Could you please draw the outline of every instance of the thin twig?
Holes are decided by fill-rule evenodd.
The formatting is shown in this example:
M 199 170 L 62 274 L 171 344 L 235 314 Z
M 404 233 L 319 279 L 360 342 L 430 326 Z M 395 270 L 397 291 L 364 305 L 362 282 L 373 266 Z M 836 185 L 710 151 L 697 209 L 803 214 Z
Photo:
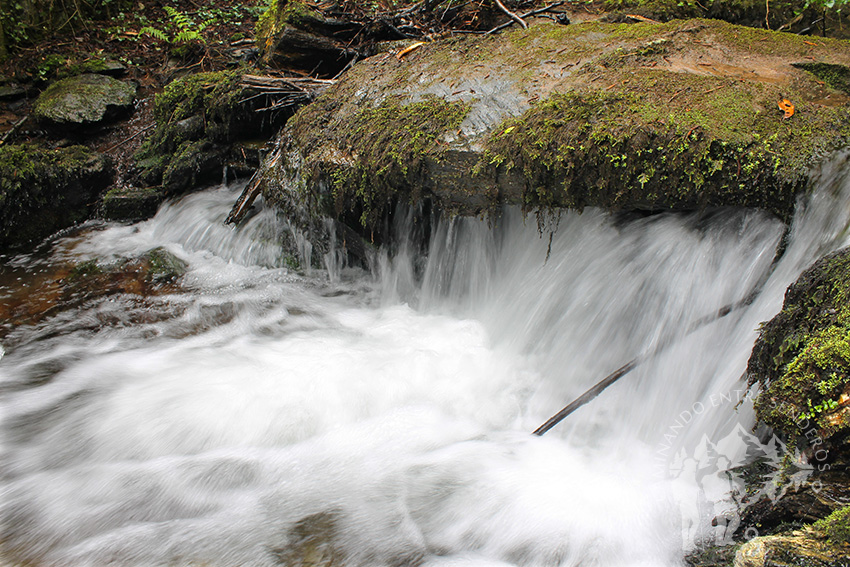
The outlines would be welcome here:
M 119 142 L 106 150 L 104 153 L 108 153 L 119 147 L 129 141 L 133 139 L 143 133 L 151 129 L 156 126 L 156 123 L 153 123 L 140 130 L 134 134 L 127 138 Z
M 0 145 L 3 145 L 12 134 L 16 131 L 19 126 L 29 117 L 25 116 L 13 124 L 11 128 L 5 133 L 0 141 Z

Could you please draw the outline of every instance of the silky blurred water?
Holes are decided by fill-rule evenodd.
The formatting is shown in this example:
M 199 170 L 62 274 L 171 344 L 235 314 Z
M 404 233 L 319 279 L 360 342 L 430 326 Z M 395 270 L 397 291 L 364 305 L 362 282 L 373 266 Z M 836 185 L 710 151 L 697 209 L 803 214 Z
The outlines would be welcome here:
M 130 226 L 105 225 L 56 242 L 47 256 L 9 258 L 2 269 L 20 274 L 58 260 L 115 262 L 161 245 L 190 266 L 175 291 L 145 298 L 114 294 L 82 303 L 12 330 L 4 339 L 0 368 L 2 557 L 10 565 L 259 565 L 297 564 L 473 566 L 492 565 L 674 566 L 689 548 L 681 526 L 694 494 L 670 477 L 668 457 L 737 426 L 752 427 L 752 409 L 724 400 L 738 390 L 759 323 L 778 313 L 785 288 L 820 255 L 847 243 L 850 182 L 846 156 L 840 156 L 821 172 L 816 193 L 801 205 L 780 262 L 772 265 L 784 226 L 761 212 L 726 210 L 619 220 L 596 210 L 566 214 L 542 227 L 513 209 L 491 219 L 436 220 L 427 256 L 404 244 L 405 222 L 401 221 L 394 252 L 377 251 L 371 271 L 345 267 L 330 253 L 330 272 L 294 273 L 277 243 L 287 226 L 265 209 L 237 231 L 221 223 L 240 188 L 219 186 L 165 205 L 153 219 Z M 637 356 L 643 358 L 635 370 L 541 438 L 528 433 L 595 382 Z M 670 424 L 699 402 L 706 408 L 670 437 Z M 755 291 L 755 300 L 710 323 L 702 322 Z

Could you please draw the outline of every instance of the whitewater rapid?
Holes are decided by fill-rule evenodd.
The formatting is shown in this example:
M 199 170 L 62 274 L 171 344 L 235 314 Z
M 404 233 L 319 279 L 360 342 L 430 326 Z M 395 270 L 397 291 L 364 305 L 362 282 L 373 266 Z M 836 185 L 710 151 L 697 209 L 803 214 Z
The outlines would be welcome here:
M 695 455 L 701 440 L 722 441 L 737 425 L 747 431 L 754 425 L 750 403 L 733 404 L 759 324 L 779 311 L 785 288 L 820 255 L 847 243 L 850 183 L 846 155 L 824 168 L 813 196 L 801 205 L 780 261 L 773 264 L 785 227 L 763 212 L 727 210 L 618 219 L 602 212 L 566 213 L 544 226 L 512 209 L 489 219 L 436 220 L 427 257 L 405 245 L 402 221 L 393 253 L 377 250 L 370 271 L 332 263 L 328 271 L 296 272 L 276 242 L 288 226 L 267 208 L 236 230 L 221 223 L 240 188 L 220 186 L 165 204 L 153 219 L 132 225 L 106 224 L 59 240 L 44 254 L 6 259 L 3 269 L 25 272 L 59 259 L 108 264 L 162 246 L 189 265 L 175 292 L 144 298 L 115 294 L 79 304 L 6 334 L 0 366 L 2 556 L 8 564 L 57 565 L 453 565 L 678 566 L 697 536 L 681 520 L 698 517 L 696 529 L 710 531 L 711 495 L 693 486 L 678 455 Z M 636 369 L 542 438 L 529 432 L 609 372 L 643 354 Z M 696 323 L 755 292 L 755 300 L 706 325 Z M 669 433 L 684 411 L 693 419 Z M 726 455 L 733 463 L 744 454 L 733 446 Z

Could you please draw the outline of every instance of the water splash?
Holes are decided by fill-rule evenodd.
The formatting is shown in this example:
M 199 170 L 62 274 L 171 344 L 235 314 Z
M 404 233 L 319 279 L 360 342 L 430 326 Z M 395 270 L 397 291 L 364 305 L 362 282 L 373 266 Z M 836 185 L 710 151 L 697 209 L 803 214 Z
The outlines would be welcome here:
M 331 275 L 292 273 L 277 240 L 290 229 L 269 211 L 261 211 L 236 232 L 220 224 L 238 190 L 219 188 L 168 204 L 151 220 L 128 227 L 113 226 L 60 242 L 55 254 L 105 261 L 163 245 L 190 265 L 179 292 L 147 303 L 117 296 L 79 306 L 32 328 L 15 330 L 0 365 L 2 551 L 6 560 L 38 565 L 275 565 L 310 559 L 349 565 L 524 565 L 679 566 L 683 551 L 680 517 L 690 492 L 659 474 L 658 444 L 671 439 L 671 453 L 734 424 L 752 425 L 751 409 L 726 403 L 696 416 L 670 439 L 670 423 L 682 412 L 738 387 L 758 324 L 778 311 L 785 287 L 818 255 L 847 241 L 849 170 L 844 157 L 822 171 L 817 194 L 800 210 L 781 262 L 771 264 L 784 227 L 764 214 L 744 210 L 619 220 L 595 211 L 564 215 L 550 245 L 535 223 L 510 210 L 494 221 L 459 219 L 435 226 L 427 258 L 412 243 L 376 260 L 378 277 L 339 268 L 336 255 L 329 258 Z M 671 345 L 542 439 L 527 434 L 572 397 L 625 361 L 665 344 Z M 757 289 L 762 290 L 752 303 L 688 335 L 693 323 Z M 129 322 L 110 315 L 130 313 Z

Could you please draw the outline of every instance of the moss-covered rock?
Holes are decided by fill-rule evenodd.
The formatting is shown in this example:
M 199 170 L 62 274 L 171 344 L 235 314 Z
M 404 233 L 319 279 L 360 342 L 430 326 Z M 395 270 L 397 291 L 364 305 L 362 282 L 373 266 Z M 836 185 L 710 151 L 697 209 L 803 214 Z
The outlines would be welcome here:
M 762 327 L 748 364 L 749 386 L 757 384 L 761 387 L 755 406 L 758 418 L 772 427 L 789 435 L 822 442 L 822 450 L 845 439 L 850 428 L 850 247 L 823 258 L 801 275 L 787 291 L 782 311 Z
M 113 118 L 131 110 L 135 98 L 136 88 L 132 85 L 105 75 L 88 73 L 60 80 L 53 84 L 38 97 L 33 109 L 33 116 L 41 122 L 56 126 L 81 125 L 91 125 Z
M 174 283 L 186 273 L 188 266 L 186 263 L 175 256 L 164 248 L 158 247 L 147 252 L 143 255 L 140 261 L 145 268 L 144 273 L 144 278 L 145 282 L 156 284 L 169 284 Z
M 607 10 L 613 10 L 605 16 L 610 20 L 624 19 L 628 13 L 663 21 L 688 18 L 709 18 L 722 20 L 739 25 L 794 33 L 850 39 L 850 15 L 842 7 L 843 2 L 826 2 L 799 0 L 720 0 L 699 1 L 695 0 L 605 0 L 604 5 Z
M 30 144 L 0 147 L 0 249 L 17 246 L 42 239 L 52 233 L 86 219 L 93 211 L 93 203 L 110 182 L 112 174 L 110 164 L 106 158 L 81 146 L 75 146 L 58 149 L 47 149 Z
M 261 105 L 268 104 L 268 100 L 253 89 L 242 85 L 242 73 L 235 71 L 223 71 L 190 75 L 172 82 L 155 98 L 154 111 L 156 127 L 153 133 L 144 143 L 136 156 L 141 178 L 146 184 L 153 186 L 162 185 L 169 194 L 184 192 L 202 183 L 221 180 L 224 164 L 230 160 L 245 161 L 243 150 L 231 156 L 233 145 L 236 141 L 270 136 L 288 116 L 287 112 L 275 113 L 255 112 Z
M 165 193 L 161 187 L 132 188 L 115 188 L 108 191 L 101 200 L 101 211 L 104 218 L 109 220 L 128 221 L 135 221 L 151 217 L 155 214 L 159 206 L 165 198 Z
M 539 24 L 498 37 L 452 39 L 424 46 L 400 59 L 387 53 L 358 63 L 333 87 L 290 120 L 286 134 L 303 159 L 312 190 L 326 193 L 320 200 L 344 204 L 344 212 L 367 221 L 379 217 L 378 209 L 394 199 L 432 198 L 444 209 L 474 214 L 505 201 L 529 207 L 604 207 L 610 210 L 650 210 L 692 209 L 723 205 L 761 207 L 788 219 L 798 194 L 806 189 L 810 168 L 850 139 L 850 98 L 792 62 L 850 65 L 850 42 L 807 38 L 704 20 L 609 25 L 595 22 L 566 26 Z M 777 102 L 789 98 L 797 110 L 786 119 Z M 433 119 L 421 120 L 418 113 L 427 106 Z

